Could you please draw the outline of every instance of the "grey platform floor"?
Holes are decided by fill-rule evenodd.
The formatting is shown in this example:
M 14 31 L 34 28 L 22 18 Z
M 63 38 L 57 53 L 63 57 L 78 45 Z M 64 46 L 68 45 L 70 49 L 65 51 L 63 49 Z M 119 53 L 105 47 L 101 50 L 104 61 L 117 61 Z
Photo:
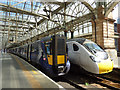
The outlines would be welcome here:
M 0 72 L 3 72 L 1 73 L 0 74 L 0 87 L 3 88 L 53 88 L 57 89 L 58 88 L 62 88 L 61 86 L 57 84 L 46 76 L 40 71 L 35 68 L 28 63 L 26 62 L 22 59 L 17 56 L 10 54 L 5 53 L 1 54 L 0 52 Z

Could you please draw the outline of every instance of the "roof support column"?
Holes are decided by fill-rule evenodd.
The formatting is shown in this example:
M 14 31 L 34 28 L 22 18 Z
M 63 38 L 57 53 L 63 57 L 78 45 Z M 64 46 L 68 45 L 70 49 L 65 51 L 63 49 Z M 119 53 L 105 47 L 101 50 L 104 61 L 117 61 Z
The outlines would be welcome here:
M 64 31 L 64 34 L 67 40 L 67 32 L 69 31 Z
M 17 33 L 18 27 L 17 16 L 17 11 L 16 13 L 16 23 L 17 27 L 16 25 L 15 37 L 15 42 L 17 43 L 18 31 Z
M 64 33 L 64 34 L 67 40 L 67 33 L 68 31 L 66 29 L 66 15 L 65 17 L 66 11 L 66 2 L 64 2 L 64 23 L 63 21 L 64 25 L 64 30 L 65 28 Z
M 97 17 L 95 21 L 96 23 L 96 43 L 106 50 L 111 57 L 113 58 L 114 62 L 114 64 L 115 68 L 118 64 L 117 52 L 115 48 L 115 44 L 114 33 L 114 21 L 116 20 L 112 19 L 112 17 L 111 13 L 109 14 L 107 18 L 105 18 L 103 12 L 104 8 L 103 8 L 100 6 L 97 11 L 100 11 L 98 12 L 97 13 Z M 93 21 L 92 22 L 93 35 L 92 38 L 93 36 L 93 41 L 95 41 L 95 25 Z
M 10 43 L 10 27 L 11 29 L 10 20 L 10 10 L 9 13 L 9 22 L 8 20 L 9 25 L 8 36 L 8 43 Z M 10 9 L 10 3 L 11 3 L 10 1 L 8 9 L 9 7 Z M 13 42 L 13 37 L 12 40 Z

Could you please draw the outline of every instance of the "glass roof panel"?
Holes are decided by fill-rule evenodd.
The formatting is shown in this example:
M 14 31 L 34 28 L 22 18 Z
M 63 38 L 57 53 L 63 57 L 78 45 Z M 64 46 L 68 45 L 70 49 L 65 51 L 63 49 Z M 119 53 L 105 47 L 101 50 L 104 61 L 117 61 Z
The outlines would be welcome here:
M 27 33 L 26 35 L 27 32 L 22 32 L 22 35 L 29 36 L 31 35 L 29 35 L 31 32 L 33 33 L 38 31 L 40 33 L 47 31 L 47 29 L 52 30 L 57 27 L 61 25 L 62 27 L 63 25 L 65 20 L 68 24 L 68 22 L 72 22 L 72 20 L 74 20 L 79 17 L 83 16 L 90 13 L 91 12 L 89 9 L 89 8 L 93 8 L 94 9 L 100 3 L 96 2 L 101 0 L 84 0 L 88 4 L 84 5 L 83 3 L 79 2 L 83 0 L 62 0 L 63 1 L 67 1 L 69 2 L 66 2 L 67 6 L 66 5 L 66 10 L 64 10 L 65 4 L 59 0 L 43 0 L 43 2 L 39 2 L 39 0 L 0 0 L 0 25 L 4 25 L 5 26 L 0 26 L 3 30 L 4 28 L 8 29 L 9 25 L 12 26 L 9 28 L 14 29 L 16 29 L 16 27 L 11 27 L 13 26 L 17 26 L 20 28 L 18 29 L 24 31 L 28 31 L 28 35 Z M 106 1 L 106 6 L 109 6 L 115 0 L 103 0 Z M 72 2 L 68 4 L 70 1 L 72 1 Z M 25 27 L 26 28 L 21 28 L 21 27 Z M 85 26 L 87 27 L 86 23 Z M 9 5 L 11 6 L 6 6 Z M 45 10 L 46 8 L 46 12 Z M 48 23 L 48 27 L 47 25 Z M 74 28 L 76 28 L 75 26 Z M 4 5 L 1 5 L 2 4 Z

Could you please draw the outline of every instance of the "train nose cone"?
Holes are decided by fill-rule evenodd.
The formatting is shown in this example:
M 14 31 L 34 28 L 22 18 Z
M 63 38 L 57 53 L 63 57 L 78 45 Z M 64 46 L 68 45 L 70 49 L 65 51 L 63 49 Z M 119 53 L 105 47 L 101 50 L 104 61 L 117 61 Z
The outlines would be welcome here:
M 109 60 L 105 61 L 104 61 L 100 63 L 98 63 L 99 73 L 100 74 L 102 74 L 110 72 L 113 70 L 113 61 Z
M 108 59 L 108 54 L 105 52 L 97 51 L 95 55 L 98 57 L 99 57 L 104 60 L 107 59 Z

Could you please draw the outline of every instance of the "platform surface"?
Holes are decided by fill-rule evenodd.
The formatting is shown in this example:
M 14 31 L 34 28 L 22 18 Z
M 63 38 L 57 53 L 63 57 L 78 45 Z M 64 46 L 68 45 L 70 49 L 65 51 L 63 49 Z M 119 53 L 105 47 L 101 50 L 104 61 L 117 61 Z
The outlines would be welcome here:
M 2 72 L 1 76 L 2 82 L 0 82 L 0 83 L 3 89 L 4 88 L 57 88 L 55 89 L 59 88 L 63 88 L 61 86 L 56 83 L 40 71 L 35 68 L 27 62 L 20 58 L 20 57 L 10 54 L 5 53 L 3 54 L 0 53 L 0 64 L 1 62 L 0 66 L 3 68 L 0 68 Z

